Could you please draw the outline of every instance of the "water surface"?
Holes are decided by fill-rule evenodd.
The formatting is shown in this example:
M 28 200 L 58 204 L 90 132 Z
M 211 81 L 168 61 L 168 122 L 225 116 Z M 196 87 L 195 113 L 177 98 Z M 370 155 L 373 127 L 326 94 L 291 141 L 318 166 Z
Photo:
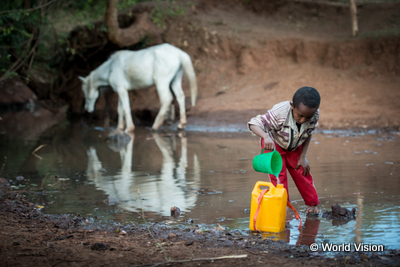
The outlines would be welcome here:
M 153 133 L 147 128 L 137 128 L 130 141 L 119 143 L 105 140 L 104 131 L 78 123 L 63 122 L 34 137 L 21 138 L 9 131 L 3 131 L 0 137 L 0 155 L 1 177 L 10 180 L 14 191 L 36 192 L 31 200 L 44 207 L 42 212 L 54 214 L 78 214 L 92 218 L 99 222 L 125 222 L 143 223 L 142 211 L 149 222 L 186 223 L 220 225 L 229 229 L 248 230 L 251 192 L 257 180 L 268 181 L 267 175 L 252 170 L 252 158 L 260 152 L 258 139 L 247 132 L 167 132 Z M 357 242 L 382 244 L 392 249 L 400 249 L 400 197 L 398 193 L 400 186 L 399 174 L 400 150 L 400 134 L 375 131 L 369 132 L 315 132 L 307 155 L 321 203 L 320 208 L 322 212 L 330 210 L 332 205 L 337 203 L 343 207 L 357 209 L 357 219 L 344 224 L 322 218 L 314 219 L 306 218 L 304 213 L 306 206 L 289 175 L 289 193 L 294 207 L 300 212 L 303 222 L 303 230 L 298 230 L 299 221 L 292 220 L 284 232 L 277 234 L 264 234 L 265 237 L 285 240 L 291 244 L 310 244 L 314 242 L 331 242 L 336 244 Z M 183 214 L 178 218 L 170 217 L 170 209 L 173 205 L 179 207 Z M 121 201 L 114 205 L 108 205 L 103 201 L 112 196 Z M 23 176 L 25 180 L 18 182 L 16 176 Z

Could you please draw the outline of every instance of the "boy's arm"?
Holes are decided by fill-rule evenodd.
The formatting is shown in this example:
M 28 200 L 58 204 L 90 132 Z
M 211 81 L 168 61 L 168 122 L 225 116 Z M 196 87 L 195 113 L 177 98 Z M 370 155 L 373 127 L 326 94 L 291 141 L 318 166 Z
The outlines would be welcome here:
M 269 134 L 264 131 L 260 126 L 254 125 L 249 125 L 249 129 L 256 135 L 264 140 L 264 148 L 268 150 L 273 150 L 275 147 L 275 145 Z
M 307 176 L 310 172 L 310 167 L 306 158 L 306 154 L 310 143 L 312 138 L 312 135 L 310 135 L 303 144 L 302 146 L 302 150 L 298 160 L 298 162 L 295 169 L 297 170 L 300 166 L 302 166 L 304 171 L 303 172 L 304 176 Z
M 287 117 L 290 110 L 290 101 L 285 101 L 280 103 L 273 106 L 271 110 L 267 111 L 266 115 L 258 115 L 252 118 L 248 123 L 248 129 L 256 135 L 264 140 L 264 148 L 269 150 L 273 150 L 275 148 L 275 144 L 269 133 L 272 131 L 276 131 L 281 128 Z

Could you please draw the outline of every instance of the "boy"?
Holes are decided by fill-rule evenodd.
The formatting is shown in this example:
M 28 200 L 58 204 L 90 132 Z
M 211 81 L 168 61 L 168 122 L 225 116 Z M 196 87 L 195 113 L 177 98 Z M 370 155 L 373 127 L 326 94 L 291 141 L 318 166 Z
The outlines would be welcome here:
M 248 123 L 249 130 L 261 138 L 261 147 L 270 150 L 276 149 L 281 154 L 283 162 L 283 166 L 279 176 L 269 175 L 271 182 L 276 186 L 277 182 L 284 185 L 284 187 L 287 191 L 289 201 L 289 195 L 287 183 L 287 168 L 293 179 L 307 207 L 306 214 L 319 214 L 318 206 L 319 200 L 310 172 L 310 168 L 306 157 L 306 153 L 312 137 L 312 133 L 318 123 L 319 115 L 320 96 L 317 90 L 311 87 L 302 87 L 296 91 L 292 101 L 285 101 L 275 105 L 264 115 L 259 115 L 251 119 Z

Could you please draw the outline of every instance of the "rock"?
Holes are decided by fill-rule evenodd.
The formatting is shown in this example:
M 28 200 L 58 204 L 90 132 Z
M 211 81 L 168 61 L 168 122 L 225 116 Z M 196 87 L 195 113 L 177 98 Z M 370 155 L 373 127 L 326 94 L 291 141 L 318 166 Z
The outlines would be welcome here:
M 108 205 L 114 205 L 120 202 L 118 199 L 112 196 L 110 196 L 106 198 L 103 202 Z
M 180 216 L 181 212 L 181 211 L 178 207 L 174 206 L 175 207 L 171 207 L 170 212 L 171 210 L 171 216 L 178 217 Z
M 169 239 L 177 238 L 176 237 L 176 235 L 172 233 L 169 233 L 168 238 Z
M 223 231 L 226 229 L 224 227 L 218 224 L 218 227 L 213 228 L 214 231 Z
M 96 243 L 92 245 L 91 248 L 92 250 L 101 251 L 107 250 L 108 246 L 106 244 L 102 243 Z
M 360 260 L 366 261 L 370 260 L 369 259 L 368 255 L 364 254 L 361 254 L 360 258 L 362 259 Z
M 32 101 L 32 102 L 37 101 L 37 97 L 35 93 L 18 77 L 13 77 L 0 82 L 0 105 L 6 105 L 19 104 L 26 103 Z
M 24 177 L 20 175 L 21 176 L 17 176 L 16 179 L 19 183 L 20 182 L 24 180 Z
M 4 178 L 0 178 L 0 187 L 6 187 L 10 186 L 10 185 L 9 181 Z
M 109 146 L 113 151 L 118 152 L 125 148 L 128 143 L 129 143 L 131 139 L 130 135 L 129 135 L 122 130 L 117 128 L 109 128 L 107 134 L 107 139 L 109 142 Z
M 354 207 L 351 211 L 345 208 L 342 208 L 340 205 L 336 204 L 331 207 L 332 209 L 332 211 L 327 211 L 323 213 L 322 217 L 327 219 L 342 220 L 346 220 L 346 221 L 355 219 L 355 216 L 356 210 Z
M 192 240 L 187 241 L 185 242 L 185 246 L 188 246 L 193 245 L 194 241 Z

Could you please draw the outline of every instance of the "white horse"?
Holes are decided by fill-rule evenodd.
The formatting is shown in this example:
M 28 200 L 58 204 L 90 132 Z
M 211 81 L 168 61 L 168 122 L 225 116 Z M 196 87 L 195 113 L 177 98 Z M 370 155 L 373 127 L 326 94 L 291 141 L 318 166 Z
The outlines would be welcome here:
M 118 128 L 124 130 L 124 118 L 126 123 L 126 132 L 133 132 L 134 128 L 131 113 L 128 90 L 135 90 L 144 89 L 154 85 L 156 86 L 161 105 L 152 128 L 156 130 L 161 126 L 172 102 L 173 98 L 170 88 L 171 88 L 178 102 L 180 111 L 180 121 L 178 128 L 183 129 L 186 123 L 185 98 L 182 88 L 182 75 L 184 73 L 189 83 L 191 95 L 192 107 L 196 102 L 197 92 L 196 75 L 189 55 L 181 50 L 169 44 L 162 44 L 138 51 L 133 51 L 123 50 L 115 53 L 105 62 L 93 71 L 86 77 L 79 77 L 82 81 L 82 88 L 85 98 L 85 109 L 89 112 L 93 112 L 99 93 L 98 89 L 102 86 L 111 86 L 112 90 L 117 92 L 119 98 L 118 105 Z

